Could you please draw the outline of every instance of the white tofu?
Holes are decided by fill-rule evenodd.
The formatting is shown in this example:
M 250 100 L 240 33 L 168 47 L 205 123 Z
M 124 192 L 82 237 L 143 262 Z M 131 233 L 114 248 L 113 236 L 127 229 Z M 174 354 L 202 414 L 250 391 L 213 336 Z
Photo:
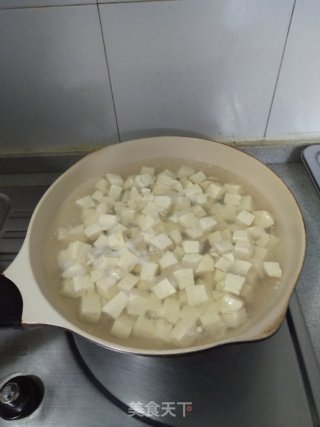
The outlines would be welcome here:
M 263 266 L 264 270 L 268 277 L 275 278 L 281 278 L 282 276 L 282 271 L 280 266 L 278 262 L 274 262 L 268 261 L 270 262 L 263 262 Z
M 102 311 L 103 313 L 108 315 L 114 319 L 118 318 L 119 317 L 126 306 L 128 301 L 128 296 L 125 292 L 121 291 L 120 291 L 102 307 Z
M 116 285 L 117 280 L 115 278 L 108 276 L 101 278 L 96 281 L 96 287 L 97 291 L 102 298 L 106 299 L 110 299 L 112 298 L 118 293 L 119 289 Z
M 202 259 L 204 257 L 200 254 L 193 253 L 191 254 L 186 254 L 182 257 L 181 264 L 183 267 L 195 269 L 198 265 Z
M 142 215 L 139 217 L 138 224 L 141 229 L 141 230 L 146 231 L 150 230 L 153 226 L 157 224 L 158 221 L 155 219 L 150 215 Z
M 116 215 L 104 214 L 99 217 L 98 224 L 101 229 L 102 230 L 106 231 L 113 227 L 118 221 L 118 219 Z
M 218 230 L 208 235 L 208 240 L 211 246 L 214 246 L 215 243 L 220 242 L 224 240 L 223 236 L 220 230 Z
M 180 304 L 178 300 L 169 297 L 169 298 L 165 299 L 159 313 L 159 317 L 160 316 L 169 322 L 169 323 L 174 324 L 176 323 L 179 317 L 180 309 Z
M 190 186 L 186 188 L 185 187 L 184 193 L 186 197 L 192 201 L 196 199 L 194 198 L 198 195 L 203 193 L 202 189 L 201 188 L 198 184 L 194 184 Z
M 80 297 L 82 295 L 83 291 L 81 283 L 72 279 L 64 279 L 62 283 L 62 288 L 61 286 L 60 294 L 65 296 L 71 298 L 75 299 Z
M 119 231 L 109 234 L 108 239 L 109 243 L 109 247 L 114 250 L 118 250 L 126 246 L 125 241 L 123 235 L 124 234 L 120 231 Z
M 236 223 L 241 224 L 239 225 L 244 225 L 248 227 L 252 224 L 255 219 L 255 215 L 248 211 L 243 211 L 239 212 L 235 219 Z
M 149 281 L 154 279 L 154 278 L 157 274 L 159 267 L 160 266 L 156 263 L 151 262 L 147 262 L 142 264 L 140 274 L 140 279 L 144 281 Z
M 98 190 L 94 192 L 91 197 L 92 197 L 93 200 L 97 202 L 101 202 L 103 198 L 104 194 L 100 191 L 98 191 Z
M 216 220 L 212 217 L 203 217 L 199 219 L 199 223 L 202 230 L 206 232 L 208 232 L 210 231 L 218 224 Z
M 133 289 L 130 293 L 129 298 L 127 304 L 127 310 L 128 314 L 133 315 L 142 315 L 146 312 L 149 307 L 150 301 L 149 296 L 149 292 L 145 290 L 135 289 Z
M 123 277 L 117 285 L 119 289 L 123 290 L 128 292 L 129 291 L 138 283 L 139 279 L 138 277 L 130 273 L 128 273 Z
M 192 332 L 196 325 L 194 320 L 189 318 L 183 318 L 185 319 L 180 319 L 177 323 L 173 328 L 170 334 L 170 339 L 177 343 L 181 343 L 186 336 L 191 332 Z
M 215 200 L 219 199 L 223 196 L 224 192 L 224 190 L 222 186 L 220 184 L 216 183 L 211 183 L 206 190 L 206 194 Z
M 235 312 L 221 314 L 221 316 L 228 328 L 234 328 L 238 327 L 244 323 L 247 318 L 247 313 L 244 306 L 241 309 Z
M 207 203 L 208 201 L 208 196 L 205 194 L 197 194 L 194 199 L 194 202 L 199 205 L 203 205 Z
M 227 328 L 220 315 L 215 309 L 214 311 L 211 307 L 205 311 L 200 317 L 200 322 L 204 329 L 212 334 L 217 338 L 221 338 L 225 335 Z
M 176 256 L 178 260 L 181 260 L 184 255 L 185 255 L 182 247 L 178 245 L 177 245 L 173 251 L 174 255 Z
M 194 174 L 195 174 L 195 170 L 192 168 L 188 166 L 182 165 L 184 166 L 179 167 L 178 171 L 177 172 L 177 176 L 181 178 L 184 177 L 188 177 Z
M 106 180 L 103 178 L 100 179 L 100 180 L 96 182 L 95 187 L 95 188 L 103 193 L 106 193 L 108 188 L 108 184 Z
M 243 300 L 238 297 L 237 296 L 225 293 L 217 302 L 218 304 L 218 308 L 219 312 L 223 314 L 228 313 L 235 312 L 239 310 L 243 307 L 244 307 L 244 304 Z
M 78 200 L 74 203 L 78 206 L 82 208 L 93 208 L 95 207 L 95 203 L 91 196 L 86 196 Z
M 161 300 L 168 297 L 176 292 L 176 289 L 169 280 L 165 278 L 158 282 L 152 289 L 156 296 Z
M 142 316 L 139 316 L 135 323 L 132 331 L 132 335 L 138 338 L 153 338 L 154 330 L 154 320 L 152 319 L 148 319 Z
M 233 260 L 226 256 L 227 254 L 223 255 L 215 262 L 215 268 L 224 272 L 229 272 L 233 264 L 234 260 Z
M 239 194 L 241 194 L 242 190 L 243 190 L 242 185 L 238 184 L 226 183 L 224 186 L 226 193 Z
M 245 282 L 245 277 L 231 273 L 227 273 L 224 284 L 224 291 L 232 293 L 236 295 L 240 295 L 241 290 Z
M 179 216 L 179 222 L 183 227 L 188 228 L 193 228 L 197 223 L 198 225 L 198 219 L 196 215 L 194 213 L 190 212 L 189 213 L 185 213 Z
M 235 274 L 241 275 L 242 276 L 246 276 L 251 268 L 252 267 L 252 263 L 244 260 L 235 260 L 232 266 L 230 271 Z
M 147 314 L 153 316 L 153 317 L 158 315 L 159 311 L 161 310 L 162 304 L 161 300 L 155 295 L 156 294 L 151 293 L 149 295 L 149 300 L 148 305 Z
M 234 247 L 234 253 L 236 257 L 243 259 L 248 259 L 252 257 L 253 252 L 254 248 L 252 244 L 248 241 L 237 241 Z
M 104 234 L 100 234 L 98 238 L 94 241 L 93 245 L 98 248 L 104 248 L 109 247 L 109 238 Z
M 251 236 L 248 230 L 247 230 L 239 229 L 241 230 L 236 230 L 233 232 L 232 239 L 234 242 L 241 241 L 251 241 Z
M 167 196 L 156 196 L 155 195 L 154 200 L 155 205 L 164 209 L 168 209 L 171 205 L 172 204 L 172 200 L 171 197 Z
M 203 231 L 199 228 L 193 227 L 195 228 L 188 228 L 184 230 L 184 231 L 188 238 L 193 239 L 200 239 L 203 235 Z
M 115 184 L 111 185 L 108 194 L 108 196 L 114 198 L 112 199 L 117 200 L 119 199 L 122 192 L 122 187 L 117 185 L 113 185 Z
M 195 273 L 198 275 L 202 275 L 214 271 L 214 261 L 212 257 L 208 254 L 207 254 L 205 255 L 204 255 L 198 265 L 195 269 Z
M 202 207 L 198 205 L 194 205 L 192 208 L 192 212 L 199 218 L 202 218 L 206 216 L 207 214 L 207 213 Z
M 178 285 L 179 289 L 184 289 L 190 286 L 194 286 L 194 274 L 193 269 L 188 268 L 190 269 L 182 269 L 174 271 L 173 276 Z
M 100 320 L 101 314 L 101 301 L 99 295 L 98 295 L 94 293 L 86 293 L 81 296 L 81 298 L 79 311 L 79 315 L 82 320 L 92 323 L 96 323 Z
M 155 167 L 145 166 L 144 165 L 141 169 L 140 174 L 147 174 L 153 176 L 154 176 L 155 172 Z
M 219 241 L 214 243 L 214 247 L 219 254 L 223 254 L 229 252 L 233 250 L 233 246 L 231 242 L 226 240 L 222 240 L 224 241 Z
M 119 261 L 119 267 L 126 271 L 132 271 L 138 260 L 137 256 L 132 253 L 132 252 L 128 250 L 124 250 L 121 254 Z
M 63 271 L 61 275 L 63 279 L 65 279 L 72 278 L 77 276 L 81 276 L 85 275 L 86 271 L 86 270 L 81 264 L 77 263 L 75 263 L 69 267 L 64 271 Z
M 190 181 L 191 181 L 196 184 L 199 184 L 207 179 L 207 176 L 201 171 L 195 173 L 189 177 Z
M 150 241 L 151 244 L 156 248 L 161 251 L 164 251 L 170 248 L 173 244 L 171 239 L 169 238 L 167 234 L 165 234 L 163 233 L 153 237 Z
M 97 239 L 100 234 L 102 233 L 102 229 L 100 225 L 95 223 L 89 226 L 84 229 L 84 233 L 89 239 L 93 241 Z
M 182 245 L 183 249 L 186 254 L 194 254 L 194 253 L 198 254 L 200 251 L 200 244 L 198 241 L 184 240 L 182 243 Z
M 123 178 L 120 175 L 111 173 L 108 173 L 105 175 L 107 180 L 110 183 L 108 184 L 122 186 L 123 182 Z
M 265 210 L 259 210 L 253 212 L 255 217 L 254 221 L 254 225 L 260 226 L 266 229 L 274 225 L 275 223 L 275 221 L 271 213 Z
M 174 253 L 170 251 L 168 251 L 164 253 L 159 260 L 159 263 L 162 270 L 173 267 L 177 265 L 178 261 Z
M 91 250 L 91 245 L 83 242 L 81 241 L 74 241 L 69 244 L 67 250 L 69 256 L 73 259 L 77 261 L 82 262 L 86 260 Z
M 254 210 L 254 202 L 252 196 L 248 195 L 244 195 L 246 196 L 243 196 L 240 202 L 239 208 L 242 210 L 253 212 Z
M 242 197 L 241 195 L 237 194 L 229 193 L 225 193 L 224 198 L 224 204 L 227 205 L 231 204 L 232 205 L 239 205 L 241 201 Z
M 154 181 L 154 180 L 153 176 L 147 173 L 142 174 L 138 175 L 135 178 L 135 182 L 136 184 L 139 188 L 148 187 L 152 185 Z
M 134 325 L 136 319 L 135 318 L 124 313 L 121 316 L 115 320 L 112 326 L 110 331 L 111 335 L 115 336 L 122 339 L 128 339 L 130 335 Z
M 164 319 L 160 318 L 154 321 L 154 338 L 159 339 L 165 342 L 169 342 L 170 336 L 172 329 L 172 325 Z
M 190 286 L 185 289 L 187 297 L 188 303 L 191 306 L 197 306 L 208 300 L 208 296 L 207 292 L 206 287 L 205 285 L 197 285 L 193 286 Z

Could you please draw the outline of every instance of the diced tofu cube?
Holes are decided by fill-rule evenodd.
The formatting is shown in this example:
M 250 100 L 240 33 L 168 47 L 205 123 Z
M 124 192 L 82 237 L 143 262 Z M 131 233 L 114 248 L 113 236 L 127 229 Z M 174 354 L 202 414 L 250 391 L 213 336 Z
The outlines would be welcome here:
M 154 181 L 154 180 L 153 176 L 147 173 L 145 173 L 143 174 L 137 175 L 135 178 L 135 182 L 138 187 L 140 188 L 144 187 L 148 187 L 152 185 Z
M 94 293 L 86 293 L 81 296 L 80 308 L 80 312 L 79 315 L 82 320 L 92 323 L 96 323 L 100 320 L 101 314 L 101 301 L 99 295 L 98 295 Z
M 210 306 L 200 317 L 200 321 L 203 328 L 212 334 L 217 338 L 221 338 L 225 335 L 226 331 L 227 328 L 218 311 Z
M 165 278 L 157 283 L 152 289 L 153 291 L 159 299 L 163 299 L 168 297 L 176 292 L 176 289 L 169 280 Z
M 107 180 L 110 183 L 108 184 L 122 186 L 123 182 L 123 178 L 120 175 L 111 173 L 108 173 L 105 175 Z
M 186 288 L 186 292 L 188 303 L 191 306 L 195 306 L 199 305 L 208 300 L 208 296 L 207 292 L 206 287 L 205 285 L 196 285 L 194 286 L 190 286 Z
M 186 188 L 185 187 L 184 193 L 186 197 L 192 201 L 195 200 L 196 196 L 203 193 L 202 189 L 201 188 L 198 184 L 195 184 L 190 186 Z
M 147 314 L 152 317 L 157 316 L 160 311 L 162 306 L 162 302 L 161 301 L 155 294 L 151 293 L 149 295 L 149 300 L 148 305 Z
M 162 270 L 173 267 L 177 265 L 178 261 L 174 253 L 170 251 L 168 251 L 164 253 L 159 260 L 159 263 Z
M 247 196 L 243 196 L 240 203 L 239 208 L 242 210 L 253 212 L 254 210 L 254 204 L 252 196 L 246 195 Z
M 214 262 L 212 257 L 208 254 L 207 254 L 205 255 L 204 255 L 198 265 L 195 269 L 195 273 L 198 275 L 202 275 L 214 271 Z
M 254 225 L 260 226 L 266 229 L 274 225 L 275 223 L 275 221 L 271 213 L 265 210 L 260 210 L 258 211 L 254 211 L 254 215 L 255 217 L 254 221 Z
M 93 241 L 97 239 L 100 234 L 101 234 L 102 230 L 101 226 L 98 224 L 92 224 L 84 229 L 84 232 L 87 237 L 91 240 Z
M 282 271 L 280 266 L 278 262 L 274 262 L 268 261 L 270 262 L 263 262 L 263 266 L 264 270 L 268 277 L 275 278 L 281 278 L 282 276 Z
M 217 301 L 218 303 L 218 308 L 220 313 L 229 313 L 237 311 L 241 309 L 244 305 L 243 301 L 239 298 L 236 296 L 229 294 L 225 294 Z
M 172 329 L 172 325 L 164 319 L 160 318 L 154 321 L 154 338 L 159 339 L 165 342 L 169 342 L 170 336 Z
M 169 323 L 174 324 L 176 323 L 179 317 L 180 308 L 180 304 L 178 300 L 172 298 L 168 298 L 164 300 L 162 307 L 160 310 L 159 315 L 160 316 L 169 322 Z
M 103 193 L 106 193 L 108 188 L 108 184 L 106 180 L 104 178 L 100 179 L 95 185 L 95 188 Z
M 122 187 L 117 185 L 111 185 L 109 191 L 108 196 L 114 198 L 112 199 L 117 200 L 119 199 L 122 192 Z
M 168 209 L 171 206 L 172 202 L 172 201 L 171 197 L 167 196 L 155 196 L 154 199 L 154 203 L 158 206 L 164 209 Z
M 182 237 L 179 229 L 174 229 L 169 232 L 169 236 L 175 244 L 179 244 L 182 240 Z
M 91 208 L 95 207 L 95 203 L 91 196 L 86 196 L 82 198 L 77 200 L 75 203 L 76 203 L 76 205 L 82 208 Z
M 117 285 L 119 289 L 123 290 L 124 291 L 129 291 L 138 283 L 139 279 L 138 277 L 130 273 L 128 273 L 123 277 Z
M 137 262 L 138 259 L 136 255 L 134 255 L 131 251 L 127 250 L 126 250 L 122 252 L 119 262 L 119 267 L 126 271 L 132 271 L 132 270 Z
M 153 338 L 154 328 L 154 321 L 153 319 L 149 319 L 142 316 L 139 316 L 135 323 L 132 331 L 132 335 L 138 338 Z
M 195 226 L 195 224 L 198 224 L 198 219 L 194 213 L 190 212 L 189 213 L 185 213 L 179 216 L 179 222 L 183 227 L 187 228 L 191 228 Z
M 247 318 L 247 313 L 244 306 L 241 309 L 235 312 L 221 314 L 221 316 L 228 328 L 234 328 L 238 327 L 244 323 Z
M 199 218 L 205 217 L 207 214 L 207 213 L 201 206 L 197 205 L 196 205 L 192 207 L 192 212 Z
M 142 265 L 140 273 L 140 279 L 144 281 L 148 281 L 153 280 L 156 275 L 158 271 L 159 266 L 157 263 L 147 262 L 143 264 Z
M 196 325 L 194 320 L 189 318 L 183 318 L 185 319 L 180 319 L 174 327 L 171 332 L 170 337 L 174 342 L 178 343 L 183 341 L 190 332 L 194 329 Z
M 241 195 L 237 194 L 229 193 L 225 193 L 224 198 L 224 204 L 227 205 L 231 204 L 232 205 L 239 205 L 241 201 L 242 197 Z
M 119 289 L 116 285 L 117 280 L 111 276 L 107 276 L 99 279 L 96 282 L 96 287 L 97 291 L 102 298 L 109 299 L 113 298 L 117 293 L 118 293 Z
M 200 226 L 203 231 L 208 232 L 212 230 L 217 224 L 217 221 L 212 217 L 201 217 L 199 221 Z
M 184 177 L 188 177 L 194 174 L 195 172 L 196 171 L 192 168 L 184 165 L 180 167 L 177 172 L 177 176 L 181 178 Z
M 211 246 L 214 246 L 215 243 L 220 242 L 224 240 L 223 236 L 220 230 L 218 230 L 208 235 L 208 240 Z
M 235 219 L 238 224 L 247 226 L 248 227 L 252 224 L 255 219 L 255 215 L 248 211 L 243 211 L 239 212 Z
M 143 166 L 141 169 L 140 174 L 147 174 L 153 176 L 154 176 L 155 172 L 155 167 Z
M 223 196 L 224 192 L 224 190 L 222 186 L 220 184 L 216 183 L 211 183 L 206 190 L 206 194 L 215 200 L 219 199 Z
M 253 258 L 256 262 L 260 262 L 264 260 L 268 254 L 268 249 L 260 247 L 255 247 L 254 249 Z
M 243 189 L 241 185 L 239 184 L 225 183 L 224 186 L 226 193 L 238 194 L 242 194 L 241 193 Z
M 196 253 L 196 254 L 200 252 L 200 243 L 197 241 L 186 240 L 182 242 L 182 246 L 185 253 L 188 254 L 192 254 Z
M 97 191 L 94 192 L 91 197 L 92 197 L 93 200 L 97 202 L 101 202 L 104 195 L 102 192 L 97 190 Z
M 190 269 L 182 269 L 174 271 L 173 276 L 176 281 L 179 288 L 180 289 L 184 289 L 190 286 L 194 286 L 194 274 L 193 269 L 188 268 Z
M 194 253 L 190 254 L 186 254 L 182 257 L 181 264 L 182 266 L 187 268 L 191 268 L 195 269 L 198 265 L 199 264 L 203 257 L 202 255 Z
M 102 312 L 108 315 L 114 319 L 118 318 L 126 306 L 128 301 L 128 296 L 125 292 L 121 291 L 120 291 L 102 307 Z
M 150 241 L 151 244 L 156 248 L 161 251 L 164 251 L 170 248 L 173 244 L 171 239 L 169 238 L 167 234 L 165 234 L 163 233 L 153 237 Z
M 217 251 L 219 254 L 223 254 L 229 252 L 233 250 L 233 246 L 231 242 L 229 241 L 223 240 L 225 241 L 219 241 L 214 243 L 214 247 Z
M 198 204 L 198 205 L 202 205 L 206 204 L 208 200 L 208 196 L 205 194 L 197 194 L 194 199 L 194 202 Z
M 229 272 L 233 264 L 234 260 L 233 260 L 226 256 L 227 254 L 223 255 L 215 262 L 215 268 L 224 272 Z
M 225 280 L 224 289 L 227 293 L 228 292 L 232 293 L 236 295 L 240 295 L 241 290 L 245 282 L 245 277 L 231 273 L 227 273 Z
M 119 338 L 126 339 L 130 336 L 132 330 L 135 323 L 135 318 L 126 314 L 123 313 L 120 317 L 115 320 L 110 331 L 111 335 L 115 336 Z
M 252 244 L 248 241 L 237 241 L 234 247 L 234 252 L 235 256 L 240 258 L 243 259 L 248 259 L 252 257 L 253 251 L 254 249 Z
M 150 215 L 141 215 L 141 217 L 139 219 L 138 224 L 141 229 L 141 230 L 146 231 L 152 228 L 158 221 L 155 219 Z
M 248 230 L 244 230 L 240 229 L 241 230 L 236 230 L 233 232 L 232 239 L 234 242 L 241 241 L 251 241 L 251 236 Z
M 94 241 L 93 245 L 98 248 L 105 248 L 109 246 L 109 238 L 104 234 L 100 234 L 98 238 Z
M 244 260 L 235 260 L 231 268 L 231 272 L 242 276 L 246 276 L 252 266 L 252 263 Z
M 150 301 L 149 298 L 149 292 L 145 290 L 135 289 L 133 289 L 130 294 L 129 297 L 127 304 L 127 310 L 128 314 L 135 315 L 142 315 L 148 310 Z
M 83 291 L 81 283 L 72 279 L 64 279 L 62 283 L 62 287 L 60 291 L 61 294 L 70 298 L 74 298 L 74 299 L 78 298 L 82 295 Z
M 193 183 L 198 184 L 206 180 L 207 178 L 207 176 L 201 171 L 199 171 L 189 177 L 189 178 Z
M 125 241 L 123 235 L 124 234 L 120 231 L 118 231 L 108 235 L 109 246 L 111 249 L 116 250 L 123 248 L 125 245 Z
M 102 230 L 106 231 L 113 227 L 118 221 L 118 219 L 116 215 L 104 214 L 99 217 L 98 223 L 101 229 Z
M 86 272 L 85 268 L 80 264 L 79 263 L 75 263 L 66 269 L 62 274 L 62 278 L 66 279 L 71 278 L 78 276 L 84 276 Z
M 203 235 L 203 230 L 202 232 L 201 228 L 188 228 L 185 230 L 185 234 L 186 234 L 188 238 L 193 239 L 198 239 L 202 237 Z

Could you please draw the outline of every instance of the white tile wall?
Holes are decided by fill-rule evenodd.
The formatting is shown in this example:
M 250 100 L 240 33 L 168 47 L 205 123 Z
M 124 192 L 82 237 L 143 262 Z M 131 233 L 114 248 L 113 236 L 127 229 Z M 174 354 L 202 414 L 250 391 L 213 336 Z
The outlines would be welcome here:
M 0 119 L 0 149 L 17 151 L 26 149 L 39 150 L 82 147 L 118 141 L 118 136 L 113 104 L 105 59 L 97 6 L 88 6 L 0 10 L 0 82 L 1 86 Z
M 188 0 L 183 1 L 171 1 L 100 5 L 102 21 L 121 138 L 126 139 L 139 136 L 166 134 L 194 134 L 212 137 L 220 136 L 234 138 L 258 138 L 264 135 L 267 119 L 281 59 L 293 5 L 293 0 L 267 0 Z
M 300 133 L 306 135 L 310 134 L 320 133 L 320 2 L 317 0 L 297 0 L 290 30 L 286 49 L 278 83 L 267 132 L 267 137 L 275 137 L 283 135 L 296 134 Z

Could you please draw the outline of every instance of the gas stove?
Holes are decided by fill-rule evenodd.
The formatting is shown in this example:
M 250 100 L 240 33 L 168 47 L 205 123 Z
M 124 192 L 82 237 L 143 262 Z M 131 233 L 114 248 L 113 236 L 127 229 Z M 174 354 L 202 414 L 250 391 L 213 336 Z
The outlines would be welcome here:
M 6 417 L 19 417 L 12 421 L 0 419 L 0 426 L 61 427 L 110 427 L 154 425 L 164 426 L 271 427 L 296 427 L 320 426 L 320 374 L 296 293 L 294 291 L 285 320 L 281 328 L 270 338 L 257 342 L 228 345 L 189 355 L 170 357 L 149 357 L 126 354 L 104 349 L 78 336 L 55 327 L 43 326 L 25 329 L 0 329 L 0 405 L 21 400 L 20 409 L 0 413 Z M 32 211 L 46 188 L 41 186 L 20 187 L 0 187 L 0 270 L 4 270 L 14 258 L 22 243 Z M 26 397 L 17 396 L 21 391 L 26 390 Z M 24 412 L 25 403 L 27 416 L 19 418 Z M 26 388 L 26 381 L 30 382 L 32 388 Z

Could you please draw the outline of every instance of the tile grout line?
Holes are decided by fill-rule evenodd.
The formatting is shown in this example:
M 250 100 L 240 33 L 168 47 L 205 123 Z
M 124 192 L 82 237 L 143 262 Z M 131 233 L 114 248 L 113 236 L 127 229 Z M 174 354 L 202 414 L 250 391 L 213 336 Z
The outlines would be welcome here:
M 105 40 L 103 30 L 101 17 L 99 4 L 97 2 L 97 7 L 99 19 L 101 33 L 104 51 L 106 63 L 108 77 L 109 79 L 110 88 L 114 111 L 116 124 L 119 142 L 121 142 L 121 139 L 119 126 L 116 108 L 115 99 L 111 80 L 111 76 L 110 69 L 107 56 L 107 52 Z
M 286 36 L 283 51 L 282 53 L 276 80 L 274 89 L 268 114 L 267 120 L 263 137 L 266 138 L 267 131 L 269 124 L 272 110 L 276 93 L 277 89 L 283 62 L 285 53 L 286 52 L 287 44 L 291 27 L 292 22 L 295 8 L 296 4 L 296 0 L 294 0 L 294 2 L 290 18 Z

